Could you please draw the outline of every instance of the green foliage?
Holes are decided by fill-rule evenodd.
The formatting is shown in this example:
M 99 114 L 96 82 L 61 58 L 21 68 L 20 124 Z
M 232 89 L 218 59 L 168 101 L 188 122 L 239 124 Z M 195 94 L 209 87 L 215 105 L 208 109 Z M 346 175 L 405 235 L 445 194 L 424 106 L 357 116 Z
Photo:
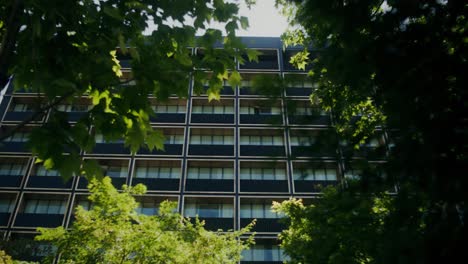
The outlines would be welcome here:
M 30 144 L 33 154 L 43 161 L 47 161 L 47 167 L 58 169 L 65 178 L 80 174 L 79 149 L 91 151 L 95 143 L 94 137 L 87 134 L 91 127 L 108 141 L 123 139 L 126 146 L 134 153 L 141 147 L 162 149 L 164 138 L 149 125 L 149 116 L 155 115 L 147 98 L 150 93 L 162 102 L 173 94 L 185 98 L 191 80 L 198 85 L 206 80 L 210 84 L 209 99 L 218 99 L 222 81 L 228 79 L 232 83 L 239 83 L 240 76 L 235 70 L 235 59 L 241 60 L 244 53 L 244 46 L 234 33 L 239 28 L 246 28 L 248 24 L 247 18 L 238 16 L 238 4 L 227 1 L 204 1 L 166 0 L 155 2 L 150 0 L 136 1 L 90 1 L 66 2 L 54 0 L 46 2 L 35 1 L 16 6 L 20 1 L 5 2 L 0 9 L 1 24 L 0 33 L 5 44 L 0 53 L 0 86 L 4 87 L 7 76 L 14 75 L 14 88 L 44 95 L 36 108 L 40 118 L 50 109 L 51 121 L 32 133 Z M 57 104 L 72 103 L 81 96 L 89 96 L 93 104 L 92 109 L 74 125 L 70 124 L 65 115 L 57 110 Z M 131 80 L 119 81 L 123 74 L 122 64 L 123 60 L 132 67 Z M 223 37 L 220 30 L 205 27 L 211 22 L 218 22 L 225 26 L 227 35 Z M 204 51 L 204 57 L 192 56 L 189 47 L 198 47 Z M 223 43 L 225 49 L 214 49 L 214 43 Z M 205 30 L 203 35 L 196 38 L 195 34 L 200 28 Z M 192 26 L 185 21 L 188 16 L 195 21 Z M 209 75 L 199 74 L 205 71 L 212 71 Z M 17 18 L 13 21 L 7 20 L 9 16 Z M 174 21 L 173 25 L 167 25 L 168 20 Z M 256 59 L 252 53 L 248 59 Z M 2 139 L 8 136 L 0 133 Z M 65 158 L 61 153 L 69 153 Z M 130 81 L 136 85 L 128 85 Z
M 283 13 L 288 15 L 293 29 L 284 34 L 285 45 L 302 45 L 305 50 L 312 49 L 317 52 L 317 57 L 308 62 L 311 69 L 308 75 L 316 85 L 311 101 L 319 103 L 325 110 L 331 110 L 338 132 L 356 147 L 365 142 L 378 125 L 386 133 L 392 145 L 388 150 L 389 158 L 386 174 L 396 182 L 399 188 L 393 207 L 389 212 L 383 231 L 388 236 L 371 238 L 377 249 L 365 247 L 367 237 L 355 233 L 356 239 L 343 241 L 340 247 L 330 248 L 326 242 L 314 244 L 318 252 L 325 251 L 325 256 L 340 255 L 342 250 L 347 250 L 346 258 L 351 262 L 402 263 L 455 262 L 459 259 L 466 259 L 466 251 L 461 245 L 468 243 L 466 222 L 468 209 L 467 180 L 467 171 L 468 128 L 466 124 L 468 109 L 467 77 L 466 73 L 467 65 L 468 43 L 466 39 L 468 5 L 462 1 L 387 1 L 373 0 L 363 1 L 277 0 L 277 4 L 284 6 Z M 369 177 L 360 183 L 362 195 L 356 197 L 356 206 L 381 192 L 379 186 L 368 187 Z M 305 56 L 299 55 L 291 60 L 298 67 L 304 67 Z M 333 219 L 331 215 L 324 219 L 314 214 L 309 216 L 324 220 Z M 351 216 L 336 214 L 345 222 Z M 372 212 L 362 212 L 368 216 L 372 216 Z M 342 196 L 350 190 L 344 188 Z M 312 218 L 303 221 L 317 222 Z M 394 243 L 390 245 L 385 240 L 389 240 Z M 374 252 L 382 245 L 380 252 Z
M 239 240 L 240 236 L 248 232 L 251 226 L 241 230 L 227 233 L 217 232 L 211 232 L 204 229 L 202 222 L 181 217 L 175 210 L 175 204 L 167 201 L 161 203 L 158 215 L 150 216 L 138 214 L 136 210 L 138 204 L 135 200 L 134 195 L 140 195 L 145 193 L 146 187 L 140 184 L 133 187 L 122 186 L 123 192 L 118 192 L 113 186 L 109 177 L 105 177 L 101 180 L 92 179 L 89 187 L 91 194 L 89 198 L 93 205 L 92 209 L 88 211 L 79 206 L 75 210 L 75 221 L 71 229 L 67 230 L 62 227 L 51 229 L 39 228 L 41 235 L 37 236 L 35 240 L 51 242 L 57 249 L 56 254 L 60 254 L 59 263 L 218 263 L 237 263 L 240 259 L 241 251 L 247 248 L 253 241 L 253 236 L 246 240 Z M 51 261 L 55 256 L 50 256 L 47 261 Z
M 414 256 L 413 248 L 421 245 L 420 234 L 408 233 L 403 235 L 414 239 L 405 241 L 400 238 L 404 232 L 408 232 L 407 228 L 412 227 L 416 229 L 422 222 L 422 217 L 411 223 L 407 222 L 405 226 L 396 226 L 392 215 L 398 211 L 396 207 L 399 201 L 394 197 L 385 193 L 369 194 L 358 192 L 356 188 L 351 188 L 346 191 L 340 191 L 332 187 L 326 187 L 321 198 L 312 205 L 304 205 L 301 200 L 294 199 L 274 204 L 274 210 L 285 214 L 290 221 L 289 229 L 285 230 L 280 234 L 281 244 L 285 251 L 291 258 L 291 263 L 413 263 L 411 257 L 420 257 L 420 255 Z M 406 252 L 397 250 L 405 248 Z M 401 244 L 395 246 L 396 241 Z M 418 259 L 418 263 L 425 263 Z

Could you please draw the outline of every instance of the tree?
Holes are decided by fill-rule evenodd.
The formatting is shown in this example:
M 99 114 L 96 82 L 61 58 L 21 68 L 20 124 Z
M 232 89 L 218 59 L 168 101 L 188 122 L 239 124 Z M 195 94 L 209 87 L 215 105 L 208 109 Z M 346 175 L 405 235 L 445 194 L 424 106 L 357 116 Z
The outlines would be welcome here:
M 396 241 L 416 241 L 412 246 L 407 243 L 396 243 L 391 247 L 385 247 L 387 256 L 391 253 L 407 257 L 407 263 L 448 262 L 467 255 L 461 245 L 466 244 L 467 235 L 466 219 L 468 200 L 466 190 L 468 183 L 466 176 L 468 165 L 466 151 L 468 145 L 466 76 L 468 47 L 466 32 L 468 27 L 466 15 L 468 6 L 462 1 L 384 1 L 380 0 L 356 1 L 279 0 L 277 4 L 282 4 L 294 28 L 284 34 L 286 45 L 302 45 L 305 49 L 292 58 L 292 62 L 301 68 L 310 67 L 309 75 L 318 85 L 310 99 L 333 111 L 338 132 L 357 147 L 368 139 L 377 126 L 381 126 L 392 142 L 386 171 L 388 180 L 393 180 L 399 188 L 384 226 L 387 234 L 400 234 L 400 239 L 390 235 Z M 354 193 L 357 207 L 369 197 L 379 197 L 384 190 L 375 183 L 376 175 L 361 180 L 359 193 L 352 191 L 345 185 L 341 192 Z M 354 250 L 355 241 L 349 241 L 334 249 L 336 254 L 344 247 L 357 253 L 363 248 Z M 346 222 L 351 211 L 343 207 L 342 221 Z M 378 254 L 369 249 L 365 255 L 377 259 Z M 318 252 L 327 247 L 326 243 L 316 243 Z M 362 217 L 369 217 L 370 211 L 362 213 Z M 290 232 L 296 232 L 297 227 L 291 226 Z M 309 52 L 311 46 L 318 54 Z M 324 200 L 336 198 L 324 196 Z M 312 216 L 305 213 L 301 216 Z
M 243 45 L 235 35 L 236 28 L 248 26 L 247 18 L 237 16 L 238 6 L 236 2 L 198 0 L 194 1 L 173 0 L 156 1 L 91 0 L 77 1 L 1 0 L 0 5 L 0 87 L 4 87 L 10 76 L 14 76 L 12 81 L 15 89 L 22 89 L 39 94 L 35 104 L 35 113 L 13 129 L 0 131 L 0 140 L 5 139 L 32 120 L 42 117 L 50 110 L 52 114 L 48 123 L 33 131 L 29 141 L 33 153 L 46 167 L 59 170 L 65 179 L 80 174 L 80 168 L 91 171 L 98 167 L 89 160 L 82 165 L 78 149 L 91 150 L 95 143 L 94 136 L 89 134 L 91 127 L 109 141 L 123 138 L 133 153 L 142 146 L 152 149 L 163 149 L 164 138 L 160 131 L 153 130 L 149 123 L 149 117 L 154 114 L 147 96 L 151 94 L 162 102 L 171 94 L 186 96 L 190 78 L 195 91 L 200 91 L 204 82 L 209 82 L 210 87 L 208 91 L 210 100 L 218 98 L 223 80 L 227 79 L 233 85 L 240 84 L 240 75 L 235 70 L 234 58 L 242 63 Z M 65 103 L 72 104 L 83 95 L 91 98 L 93 106 L 86 116 L 73 125 L 68 122 L 65 114 L 58 110 L 57 105 Z M 132 71 L 129 80 L 121 81 L 122 74 L 119 55 L 129 61 Z M 191 56 L 187 48 L 195 46 L 205 50 L 203 57 Z M 219 30 L 206 27 L 212 21 L 225 25 L 226 36 Z M 224 49 L 214 49 L 214 43 L 223 43 Z M 205 30 L 200 37 L 195 37 L 197 30 Z
M 242 250 L 247 249 L 249 244 L 253 242 L 253 236 L 241 241 L 240 236 L 249 231 L 250 226 L 239 231 L 225 233 L 208 231 L 203 228 L 203 223 L 185 218 L 174 212 L 175 205 L 167 201 L 162 203 L 158 215 L 152 216 L 143 215 L 136 212 L 138 204 L 133 196 L 143 194 L 147 188 L 140 184 L 133 187 L 123 187 L 123 192 L 119 193 L 113 186 L 109 177 L 104 177 L 101 182 L 95 179 L 89 185 L 91 194 L 89 198 L 94 206 L 88 211 L 78 206 L 75 213 L 75 220 L 70 230 L 60 227 L 53 229 L 39 228 L 40 234 L 35 240 L 50 242 L 56 249 L 55 254 L 49 257 L 45 262 L 51 262 L 56 255 L 60 256 L 59 263 L 237 263 L 240 259 Z

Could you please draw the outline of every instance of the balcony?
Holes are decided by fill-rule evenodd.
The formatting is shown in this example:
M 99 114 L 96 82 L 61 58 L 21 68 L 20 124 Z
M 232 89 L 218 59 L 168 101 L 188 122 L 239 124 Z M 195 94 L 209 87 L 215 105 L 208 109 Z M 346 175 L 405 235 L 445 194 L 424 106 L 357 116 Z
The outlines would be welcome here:
M 108 160 L 101 159 L 97 159 L 98 164 L 100 165 L 103 171 L 103 176 L 108 176 L 112 179 L 112 183 L 118 190 L 123 186 L 121 185 L 127 184 L 127 179 L 129 175 L 129 160 L 125 159 L 106 159 Z M 78 182 L 78 189 L 87 189 L 88 184 L 89 184 L 88 180 L 84 177 L 79 177 Z
M 219 101 L 215 101 L 209 102 L 204 99 L 201 100 L 197 99 L 193 99 L 192 104 L 192 111 L 191 118 L 190 122 L 194 124 L 234 124 L 235 117 L 234 112 L 234 101 L 227 99 L 222 99 Z
M 259 100 L 250 100 L 242 99 L 240 102 L 240 124 L 248 124 L 252 125 L 259 124 L 264 124 L 279 125 L 283 124 L 282 109 L 281 101 Z
M 354 148 L 354 146 L 344 141 L 340 142 L 341 148 L 343 152 L 343 156 L 349 158 L 365 158 L 369 160 L 381 160 L 385 159 L 387 150 L 383 134 L 382 132 L 377 132 L 375 136 L 371 138 L 364 144 L 360 145 L 359 149 Z
M 7 138 L 0 142 L 0 152 L 15 153 L 28 153 L 30 152 L 27 146 L 27 142 L 29 138 L 31 132 L 35 126 L 28 126 L 21 128 L 17 131 L 11 136 Z M 2 132 L 6 132 L 14 128 L 14 126 L 3 126 L 0 128 Z
M 28 159 L 20 158 L 0 157 L 0 187 L 15 188 L 21 187 L 20 186 L 27 169 L 28 163 Z
M 296 193 L 316 193 L 320 192 L 325 188 L 329 186 L 336 186 L 339 184 L 338 175 L 338 165 L 334 162 L 294 162 L 293 167 L 294 189 Z
M 64 215 L 66 211 L 66 206 L 68 198 L 68 195 L 56 194 L 25 194 L 25 195 L 21 204 L 19 212 L 16 217 L 14 224 L 15 227 L 56 227 L 62 225 L 64 220 Z
M 125 155 L 129 155 L 130 153 L 130 149 L 126 147 L 125 148 L 124 140 L 122 139 L 109 141 L 105 139 L 104 139 L 103 135 L 98 133 L 95 136 L 96 143 L 91 153 L 96 154 L 108 154 Z
M 241 97 L 246 96 L 260 96 L 265 97 L 276 98 L 280 97 L 283 93 L 283 88 L 280 76 L 276 74 L 265 74 L 245 73 L 241 73 L 242 79 L 241 84 L 239 87 L 239 94 Z
M 303 74 L 288 74 L 286 75 L 285 76 L 285 81 L 287 86 L 286 89 L 286 95 L 288 96 L 297 97 L 295 96 L 302 97 L 308 97 L 312 94 L 314 86 L 310 79 L 308 79 L 307 75 Z
M 163 102 L 158 102 L 154 100 L 152 102 L 152 107 L 155 115 L 149 118 L 152 123 L 177 124 L 184 124 L 186 120 L 186 109 L 187 101 L 182 99 L 170 99 Z
M 190 143 L 188 151 L 188 155 L 197 156 L 234 156 L 234 130 L 230 129 L 219 128 L 190 128 Z
M 138 155 L 146 155 L 169 156 L 179 156 L 183 155 L 184 137 L 184 128 L 157 128 L 157 127 L 153 129 L 161 130 L 165 138 L 164 146 L 164 150 L 159 150 L 155 148 L 151 151 L 144 147 L 139 149 Z
M 73 179 L 69 180 L 65 182 L 62 177 L 58 176 L 39 176 L 33 175 L 28 178 L 27 187 L 32 188 L 48 188 L 65 189 L 69 189 L 72 187 Z
M 261 198 L 240 198 L 240 226 L 245 227 L 255 219 L 256 219 L 256 223 L 251 232 L 274 233 L 280 232 L 287 227 L 279 221 L 281 216 L 271 210 L 273 200 L 269 199 Z M 279 203 L 282 199 L 278 199 Z
M 245 64 L 240 64 L 239 67 L 240 70 L 279 70 L 278 57 L 278 51 L 276 50 L 261 49 L 257 50 L 259 54 L 258 57 L 258 61 L 249 61 L 247 55 L 243 55 L 244 63 Z
M 186 197 L 184 209 L 184 216 L 192 218 L 192 222 L 197 215 L 200 220 L 205 221 L 205 229 L 215 231 L 220 229 L 224 231 L 231 230 L 234 228 L 233 210 L 233 202 L 232 198 L 220 197 L 216 197 L 216 199 L 208 198 Z
M 326 129 L 316 129 L 302 130 L 294 129 L 290 131 L 291 153 L 292 157 L 301 157 L 324 158 L 335 158 L 337 155 L 337 144 L 338 146 L 336 135 L 334 131 Z
M 284 131 L 279 129 L 240 129 L 240 156 L 256 156 L 279 157 L 285 157 L 284 136 Z
M 272 193 L 289 192 L 289 187 L 287 178 L 286 163 L 284 162 L 246 161 L 240 161 L 240 192 L 250 192 L 257 193 L 261 192 L 266 193 Z
M 135 165 L 135 169 L 133 175 L 132 182 L 132 186 L 140 183 L 146 185 L 148 191 L 179 191 L 181 172 L 181 160 L 149 160 L 137 159 Z
M 45 100 L 43 98 L 31 97 L 23 97 L 15 96 L 12 97 L 8 108 L 3 118 L 3 122 L 19 122 L 27 120 L 33 117 L 33 116 L 37 111 L 35 110 L 40 108 L 41 104 L 45 103 Z M 39 115 L 38 117 L 34 118 L 32 122 L 40 122 L 44 120 L 45 115 Z
M 330 113 L 322 110 L 317 106 L 312 106 L 309 100 L 287 100 L 288 114 L 288 122 L 290 125 L 311 126 L 309 125 L 316 126 L 331 126 L 331 118 Z
M 188 191 L 198 192 L 202 191 L 215 192 L 234 192 L 234 173 L 233 162 L 229 161 L 199 161 L 191 160 L 188 162 L 187 177 L 185 185 L 185 190 Z

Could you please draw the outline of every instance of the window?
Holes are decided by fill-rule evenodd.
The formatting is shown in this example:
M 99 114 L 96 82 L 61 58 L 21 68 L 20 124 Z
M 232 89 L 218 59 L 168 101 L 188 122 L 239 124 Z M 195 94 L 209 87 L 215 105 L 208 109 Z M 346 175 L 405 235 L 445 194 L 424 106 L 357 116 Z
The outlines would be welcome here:
M 52 200 L 33 199 L 29 200 L 26 200 L 25 206 L 24 213 L 37 214 L 64 214 L 65 212 L 65 201 L 63 200 Z
M 224 168 L 202 167 L 197 167 L 195 168 L 188 168 L 188 173 L 187 178 L 190 179 L 202 179 L 223 180 L 229 180 L 234 178 L 234 169 L 232 168 Z
M 252 85 L 252 81 L 247 79 L 242 79 L 241 82 L 241 86 L 239 87 L 244 88 L 251 87 Z
M 60 175 L 60 173 L 56 170 L 47 170 L 44 166 L 40 165 L 37 169 L 35 176 L 46 176 L 59 177 Z
M 27 112 L 32 111 L 34 110 L 32 102 L 30 104 L 18 103 L 13 103 L 12 108 L 11 106 L 10 111 L 17 112 Z
M 0 163 L 0 176 L 4 175 L 15 176 L 21 176 L 25 174 L 26 170 L 26 166 L 25 164 L 17 163 Z
M 164 179 L 179 179 L 181 174 L 181 169 L 178 167 L 159 167 L 153 166 L 145 167 L 141 166 L 143 167 L 137 167 L 136 170 L 135 177 L 138 178 L 151 178 L 155 179 L 159 178 Z
M 302 115 L 306 116 L 313 115 L 328 115 L 328 113 L 326 111 L 316 107 L 297 107 L 293 109 L 294 111 L 293 113 L 296 115 Z
M 193 106 L 192 113 L 197 114 L 233 114 L 234 112 L 234 107 L 232 106 L 223 106 L 205 105 L 202 105 L 198 106 Z
M 104 165 L 100 167 L 102 167 L 104 171 L 104 175 L 108 176 L 112 178 L 126 178 L 128 175 L 128 168 L 125 166 L 110 166 Z
M 249 106 L 245 107 L 240 107 L 240 114 L 259 115 L 280 115 L 281 113 L 281 108 L 279 107 L 266 107 L 252 106 Z
M 291 146 L 313 146 L 316 142 L 316 138 L 312 136 L 291 136 Z
M 86 198 L 78 200 L 76 206 L 82 206 L 83 208 L 84 209 L 88 211 L 92 209 L 93 208 L 93 204 L 92 203 L 89 199 Z
M 106 141 L 103 136 L 102 134 L 98 133 L 95 134 L 95 139 L 96 143 L 100 144 L 107 143 L 121 144 L 124 143 L 124 139 L 117 139 L 110 141 Z
M 10 213 L 13 211 L 15 203 L 15 199 L 11 197 L 12 198 L 6 197 L 4 198 L 0 198 L 0 213 Z
M 180 105 L 176 104 L 174 105 L 162 105 L 152 106 L 153 111 L 157 114 L 160 113 L 166 113 L 170 114 L 185 113 L 186 111 L 186 106 L 184 105 Z
M 165 144 L 184 144 L 184 136 L 182 135 L 165 135 Z
M 70 105 L 58 105 L 57 110 L 64 112 L 87 112 L 91 107 L 90 105 L 86 104 L 74 104 Z
M 233 218 L 233 204 L 223 204 L 201 203 L 188 203 L 185 207 L 185 216 L 190 217 L 194 217 L 198 215 L 201 218 Z
M 253 145 L 272 146 L 282 146 L 284 145 L 283 138 L 282 136 L 241 136 L 240 139 L 240 144 L 243 145 Z
M 240 179 L 243 180 L 286 180 L 286 173 L 284 168 L 241 168 L 240 171 Z
M 240 209 L 240 217 L 243 218 L 270 218 L 274 219 L 283 217 L 281 215 L 276 213 L 271 210 L 272 202 L 262 202 L 264 203 L 254 202 L 250 203 L 246 202 L 241 202 Z
M 294 170 L 294 180 L 315 181 L 336 181 L 337 179 L 337 174 L 336 169 L 323 167 L 324 168 L 299 168 Z
M 139 214 L 149 215 L 149 216 L 153 215 L 157 215 L 159 211 L 159 203 L 158 203 L 155 201 L 148 202 L 148 201 L 146 202 L 140 202 L 138 208 L 137 206 L 136 212 Z
M 24 142 L 28 141 L 30 133 L 28 132 L 15 132 L 13 135 L 5 139 L 4 138 L 4 142 Z
M 318 85 L 314 85 L 311 81 L 304 80 L 304 81 L 295 80 L 290 86 L 290 87 L 297 88 L 312 88 L 317 86 Z
M 283 251 L 279 246 L 275 245 L 270 245 L 254 244 L 256 245 L 252 245 L 249 249 L 243 251 L 242 254 L 242 261 L 263 261 L 280 262 L 286 260 L 286 258 Z
M 233 145 L 234 143 L 234 139 L 232 135 L 191 135 L 190 140 L 190 144 L 212 145 Z

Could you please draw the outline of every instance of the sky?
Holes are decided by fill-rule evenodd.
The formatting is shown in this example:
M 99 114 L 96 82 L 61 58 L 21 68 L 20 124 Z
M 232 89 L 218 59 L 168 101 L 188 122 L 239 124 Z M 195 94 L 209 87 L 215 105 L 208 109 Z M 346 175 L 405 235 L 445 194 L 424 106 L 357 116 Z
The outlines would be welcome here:
M 276 0 L 256 0 L 256 4 L 249 10 L 243 0 L 237 0 L 236 2 L 240 2 L 240 6 L 239 15 L 247 17 L 249 21 L 249 27 L 246 31 L 241 29 L 236 32 L 238 36 L 253 36 L 274 37 L 278 37 L 287 29 L 287 21 L 274 6 Z M 224 31 L 224 27 L 217 23 L 212 23 L 209 27 L 218 29 Z M 144 33 L 149 35 L 151 31 L 155 29 L 154 25 L 150 25 Z M 180 26 L 180 23 L 175 23 L 170 20 L 166 22 L 169 25 L 174 25 Z M 185 23 L 189 24 L 193 23 L 190 18 L 186 18 Z M 205 31 L 199 30 L 196 35 L 202 35 Z
M 286 18 L 281 15 L 274 5 L 275 1 L 273 0 L 257 0 L 255 7 L 254 5 L 250 11 L 242 1 L 239 12 L 240 15 L 248 17 L 250 26 L 247 31 L 243 30 L 238 31 L 237 34 L 240 36 L 259 36 L 278 37 L 285 31 L 287 27 L 287 23 Z

